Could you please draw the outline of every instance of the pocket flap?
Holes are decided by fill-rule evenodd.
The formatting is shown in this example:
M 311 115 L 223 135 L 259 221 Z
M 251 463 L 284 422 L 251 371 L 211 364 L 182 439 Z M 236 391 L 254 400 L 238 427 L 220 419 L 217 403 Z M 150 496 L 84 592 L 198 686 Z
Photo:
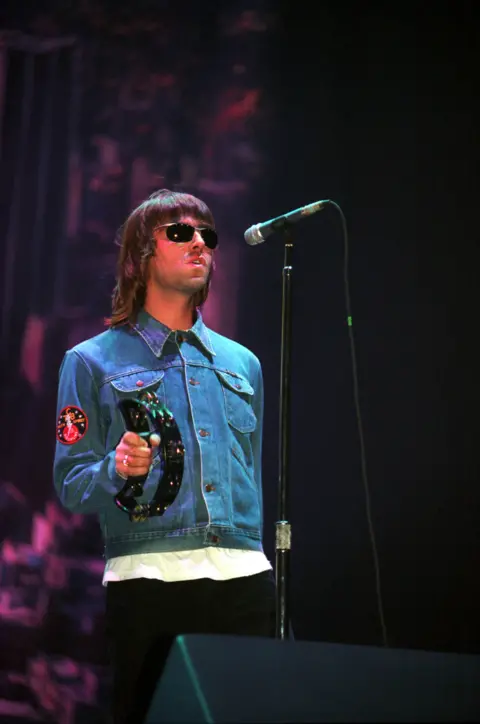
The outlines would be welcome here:
M 132 392 L 141 393 L 142 391 L 152 389 L 160 384 L 164 376 L 164 370 L 139 370 L 134 372 L 126 374 L 114 379 L 110 383 L 115 389 L 121 392 Z
M 248 381 L 238 373 L 227 370 L 223 371 L 215 370 L 217 374 L 229 389 L 235 392 L 252 396 L 254 394 L 254 390 Z

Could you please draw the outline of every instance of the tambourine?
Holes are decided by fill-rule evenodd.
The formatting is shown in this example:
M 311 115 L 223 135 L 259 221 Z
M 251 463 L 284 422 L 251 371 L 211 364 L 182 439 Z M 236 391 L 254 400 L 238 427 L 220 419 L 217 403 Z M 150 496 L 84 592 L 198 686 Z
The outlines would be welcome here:
M 158 399 L 153 392 L 145 392 L 135 399 L 130 398 L 120 401 L 118 405 L 127 429 L 136 433 L 150 445 L 150 435 L 157 433 L 160 438 L 159 452 L 163 461 L 163 468 L 157 488 L 152 500 L 147 503 L 140 503 L 135 499 L 143 494 L 143 486 L 148 474 L 140 476 L 129 476 L 123 488 L 114 498 L 115 504 L 129 515 L 131 522 L 141 522 L 150 517 L 162 515 L 173 502 L 178 494 L 183 476 L 185 451 L 178 426 L 172 414 Z

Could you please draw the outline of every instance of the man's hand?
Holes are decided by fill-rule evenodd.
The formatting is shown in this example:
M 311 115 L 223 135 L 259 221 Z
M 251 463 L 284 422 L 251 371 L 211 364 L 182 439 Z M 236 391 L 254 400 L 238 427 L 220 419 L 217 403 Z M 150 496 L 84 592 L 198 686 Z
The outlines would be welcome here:
M 122 437 L 116 449 L 115 454 L 116 471 L 122 477 L 147 475 L 152 461 L 153 452 L 153 448 L 159 445 L 160 439 L 157 434 L 150 435 L 150 443 L 152 447 L 148 446 L 145 440 L 135 433 L 128 430 Z

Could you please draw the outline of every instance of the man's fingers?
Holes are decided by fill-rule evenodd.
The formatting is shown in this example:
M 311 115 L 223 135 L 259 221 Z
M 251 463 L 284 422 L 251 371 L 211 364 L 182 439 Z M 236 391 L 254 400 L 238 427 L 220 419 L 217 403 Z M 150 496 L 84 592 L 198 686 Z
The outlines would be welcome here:
M 137 448 L 124 448 L 117 450 L 116 459 L 116 464 L 122 464 L 128 467 L 139 466 L 147 467 L 151 464 L 152 458 L 151 451 L 149 448 L 146 455 Z
M 135 447 L 124 445 L 119 448 L 121 454 L 125 455 L 129 455 L 131 459 L 137 458 L 138 459 L 145 460 L 152 456 L 152 450 L 148 446 L 142 447 Z
M 128 452 L 128 448 L 123 449 L 117 449 L 115 460 L 117 469 L 120 469 L 123 474 L 134 475 L 143 475 L 149 471 L 151 463 L 150 454 L 146 457 L 142 457 L 137 454 L 135 455 Z M 130 448 L 130 450 L 134 450 L 138 451 L 138 448 Z
M 131 431 L 127 431 L 123 436 L 118 446 L 117 446 L 115 459 L 117 468 L 123 475 L 136 476 L 144 475 L 148 473 L 152 460 L 152 450 L 144 439 Z M 150 438 L 150 442 L 152 446 L 157 446 L 160 441 L 159 435 L 153 434 Z
M 148 447 L 147 443 L 140 436 L 135 433 L 131 431 L 126 431 L 122 438 L 122 442 L 126 443 L 128 446 L 137 447 Z

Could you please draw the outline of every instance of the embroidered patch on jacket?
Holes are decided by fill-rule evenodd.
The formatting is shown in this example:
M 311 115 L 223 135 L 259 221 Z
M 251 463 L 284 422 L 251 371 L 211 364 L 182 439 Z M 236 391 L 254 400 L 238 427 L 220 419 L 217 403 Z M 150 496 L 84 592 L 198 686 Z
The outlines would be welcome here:
M 70 406 L 63 408 L 59 415 L 56 427 L 56 437 L 59 442 L 66 445 L 70 445 L 75 443 L 82 439 L 86 433 L 88 426 L 88 418 L 82 409 L 76 406 Z

